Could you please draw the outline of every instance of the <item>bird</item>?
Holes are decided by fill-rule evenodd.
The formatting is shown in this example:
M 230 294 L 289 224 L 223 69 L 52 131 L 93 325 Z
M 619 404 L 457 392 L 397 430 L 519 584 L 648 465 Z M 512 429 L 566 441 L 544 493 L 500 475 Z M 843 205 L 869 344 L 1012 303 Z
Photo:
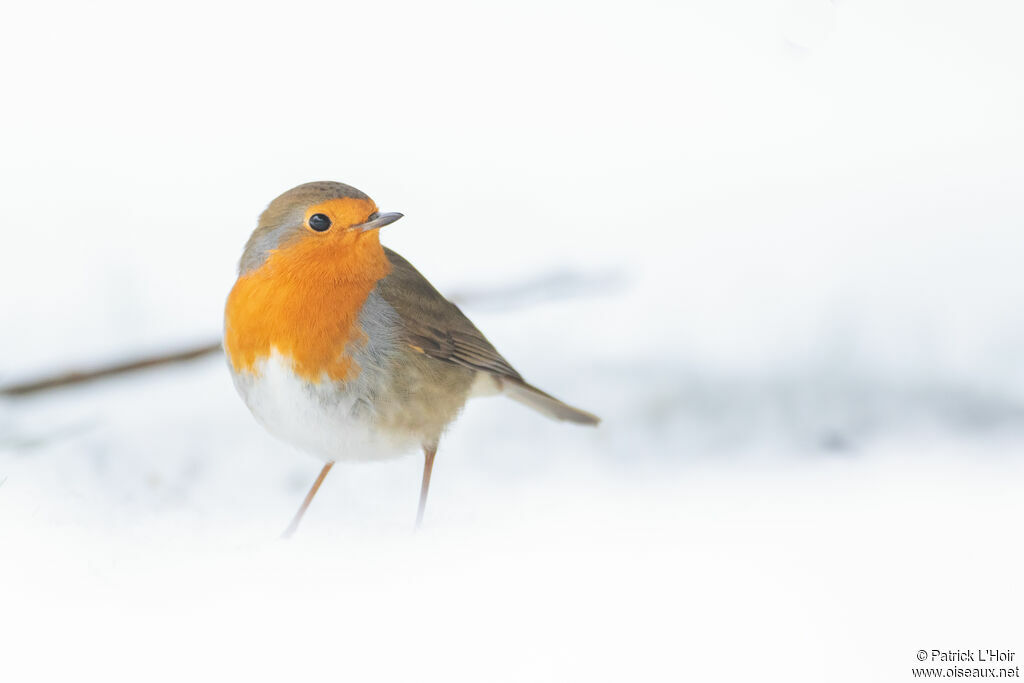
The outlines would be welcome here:
M 316 181 L 295 186 L 269 203 L 244 247 L 236 279 L 225 304 L 223 345 L 233 384 L 253 416 L 270 434 L 325 463 L 284 533 L 286 539 L 294 533 L 334 462 L 383 461 L 423 449 L 424 463 L 415 527 L 422 525 L 435 456 L 441 436 L 472 396 L 504 394 L 550 418 L 596 427 L 599 417 L 567 404 L 528 383 L 454 303 L 446 299 L 402 256 L 381 244 L 378 231 L 404 217 L 400 212 L 381 213 L 373 199 L 352 186 L 332 181 Z

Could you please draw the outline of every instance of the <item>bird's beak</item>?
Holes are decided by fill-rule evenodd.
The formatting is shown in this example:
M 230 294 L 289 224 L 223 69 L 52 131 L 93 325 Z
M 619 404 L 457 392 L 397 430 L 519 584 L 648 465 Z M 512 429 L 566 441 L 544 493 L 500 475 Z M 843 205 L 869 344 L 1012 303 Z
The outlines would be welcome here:
M 367 222 L 353 226 L 352 229 L 362 232 L 378 229 L 394 222 L 403 217 L 403 213 L 393 212 L 380 214 L 376 213 L 372 214 Z

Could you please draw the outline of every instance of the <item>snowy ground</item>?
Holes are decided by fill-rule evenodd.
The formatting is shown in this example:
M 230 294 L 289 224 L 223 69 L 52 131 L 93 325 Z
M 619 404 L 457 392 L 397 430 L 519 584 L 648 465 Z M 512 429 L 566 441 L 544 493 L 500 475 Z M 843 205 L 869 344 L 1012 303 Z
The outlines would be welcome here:
M 441 444 L 425 530 L 412 534 L 421 458 L 334 469 L 293 541 L 276 539 L 318 471 L 318 463 L 265 436 L 236 397 L 219 358 L 0 403 L 1 670 L 7 680 L 417 679 L 910 681 L 918 649 L 1009 648 L 1024 657 L 1020 579 L 1024 472 L 1024 245 L 1021 15 L 1013 3 L 805 2 L 513 6 L 500 11 L 458 3 L 295 6 L 286 13 L 203 4 L 164 15 L 131 6 L 18 7 L 0 31 L 10 102 L 0 129 L 4 267 L 0 269 L 0 383 L 214 338 L 241 247 L 266 201 L 300 181 L 329 178 L 352 183 L 406 217 L 383 235 L 446 293 L 489 292 L 569 272 L 600 286 L 508 301 L 469 298 L 464 309 L 529 380 L 605 418 L 597 431 L 552 423 L 500 398 L 473 402 Z

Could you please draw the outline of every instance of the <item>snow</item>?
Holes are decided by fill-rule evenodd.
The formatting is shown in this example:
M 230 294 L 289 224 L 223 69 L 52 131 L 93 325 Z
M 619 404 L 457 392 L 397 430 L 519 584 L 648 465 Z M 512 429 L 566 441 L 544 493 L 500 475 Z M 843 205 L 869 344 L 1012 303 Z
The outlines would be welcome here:
M 446 293 L 502 292 L 532 281 L 551 283 L 552 296 L 466 297 L 463 308 L 531 383 L 605 418 L 597 431 L 551 422 L 499 397 L 475 400 L 441 442 L 424 530 L 412 534 L 421 458 L 333 468 L 294 540 L 277 540 L 320 466 L 263 433 L 236 395 L 221 357 L 0 403 L 0 586 L 6 588 L 0 630 L 0 668 L 10 680 L 332 679 L 910 681 L 917 649 L 1024 648 L 1019 581 L 1024 439 L 1024 229 L 1020 9 L 1012 3 L 802 2 L 596 5 L 523 3 L 499 9 L 464 3 L 299 4 L 283 10 L 185 3 L 172 14 L 137 5 L 16 6 L 0 31 L 0 54 L 8 65 L 0 171 L 5 262 L 0 271 L 0 382 L 214 339 L 242 245 L 265 203 L 290 186 L 316 178 L 350 182 L 405 217 L 382 234 Z M 564 286 L 566 272 L 595 286 Z

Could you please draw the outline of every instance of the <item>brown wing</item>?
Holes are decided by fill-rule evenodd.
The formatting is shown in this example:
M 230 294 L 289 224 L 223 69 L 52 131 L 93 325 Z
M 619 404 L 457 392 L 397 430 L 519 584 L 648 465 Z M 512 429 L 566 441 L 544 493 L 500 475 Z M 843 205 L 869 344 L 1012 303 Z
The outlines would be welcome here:
M 522 377 L 502 356 L 456 305 L 445 299 L 405 258 L 385 247 L 385 252 L 392 265 L 392 272 L 378 283 L 378 291 L 402 319 L 403 341 L 429 357 L 522 382 Z

